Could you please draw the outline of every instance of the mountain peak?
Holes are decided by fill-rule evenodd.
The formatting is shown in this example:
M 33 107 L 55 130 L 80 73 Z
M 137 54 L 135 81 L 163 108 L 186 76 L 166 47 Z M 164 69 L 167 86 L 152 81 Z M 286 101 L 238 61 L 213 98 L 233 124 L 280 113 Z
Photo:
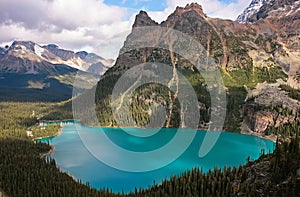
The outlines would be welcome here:
M 284 13 L 285 11 L 289 11 L 294 9 L 294 8 L 299 8 L 300 1 L 298 0 L 253 0 L 250 4 L 244 11 L 241 15 L 240 14 L 236 20 L 236 21 L 241 23 L 254 22 L 267 17 L 271 14 L 272 15 L 273 14 L 277 15 L 280 13 Z M 299 10 L 295 9 L 295 11 Z
M 140 10 L 139 14 L 137 16 L 149 17 L 146 11 L 142 10 Z
M 268 1 L 271 1 L 269 0 L 252 0 L 252 1 L 248 7 L 243 11 L 243 13 L 238 16 L 236 20 L 237 22 L 244 23 L 249 22 L 250 18 L 254 15 L 258 13 L 261 7 Z
M 158 24 L 158 23 L 151 19 L 145 11 L 141 10 L 138 15 L 136 15 L 135 21 L 133 27 L 151 26 L 154 26 Z
M 174 13 L 177 14 L 181 15 L 186 12 L 192 11 L 192 10 L 196 11 L 199 15 L 206 17 L 208 16 L 205 14 L 204 14 L 202 6 L 197 3 L 190 3 L 192 4 L 188 4 L 184 7 L 180 7 L 178 6 L 175 11 Z
M 53 49 L 55 49 L 59 48 L 59 46 L 55 44 L 49 44 L 46 46 L 45 47 Z
M 35 43 L 31 41 L 14 41 L 10 47 L 10 49 L 22 49 L 27 50 L 34 51 L 34 47 Z
M 78 55 L 81 59 L 85 59 L 88 55 L 88 54 L 90 54 L 85 51 L 80 51 L 75 54 Z

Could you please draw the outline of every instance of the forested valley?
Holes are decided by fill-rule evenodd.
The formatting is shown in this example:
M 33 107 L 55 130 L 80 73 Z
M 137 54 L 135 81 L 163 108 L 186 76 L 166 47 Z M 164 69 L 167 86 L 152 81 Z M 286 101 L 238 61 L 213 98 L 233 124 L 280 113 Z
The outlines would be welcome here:
M 300 161 L 299 122 L 297 126 L 289 125 L 284 126 L 280 129 L 287 130 L 294 136 L 288 141 L 277 140 L 276 149 L 273 154 L 267 154 L 261 153 L 261 157 L 256 161 L 251 161 L 249 157 L 247 165 L 232 168 L 228 167 L 211 169 L 208 173 L 204 173 L 199 169 L 192 169 L 180 175 L 174 176 L 160 183 L 155 183 L 149 188 L 137 188 L 132 193 L 126 194 L 113 194 L 109 188 L 104 188 L 101 190 L 90 188 L 88 183 L 82 184 L 80 180 L 76 181 L 69 175 L 60 171 L 54 160 L 43 156 L 52 149 L 49 145 L 40 143 L 34 143 L 31 138 L 28 138 L 25 133 L 26 129 L 37 122 L 36 118 L 42 119 L 49 116 L 49 112 L 69 116 L 68 110 L 61 112 L 61 105 L 54 105 L 46 103 L 31 104 L 25 103 L 2 103 L 0 106 L 4 116 L 1 117 L 0 162 L 0 188 L 9 196 L 101 196 L 171 196 L 258 196 L 262 195 L 277 196 L 299 196 L 300 192 L 300 178 L 299 169 Z M 34 116 L 31 112 L 35 109 Z

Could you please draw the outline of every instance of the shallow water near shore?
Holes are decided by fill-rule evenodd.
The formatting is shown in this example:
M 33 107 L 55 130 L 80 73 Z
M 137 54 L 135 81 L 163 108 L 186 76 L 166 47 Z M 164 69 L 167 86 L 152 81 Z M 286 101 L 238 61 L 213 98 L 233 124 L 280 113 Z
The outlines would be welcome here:
M 90 186 L 96 188 L 108 188 L 115 192 L 128 192 L 133 191 L 137 188 L 146 188 L 153 185 L 154 181 L 159 184 L 162 180 L 167 179 L 174 175 L 179 175 L 186 171 L 196 167 L 200 168 L 205 172 L 215 167 L 222 168 L 225 166 L 237 167 L 242 164 L 245 164 L 248 157 L 255 161 L 260 155 L 262 150 L 266 153 L 273 152 L 275 147 L 274 143 L 270 141 L 253 136 L 224 132 L 220 136 L 217 142 L 213 148 L 205 157 L 201 158 L 198 155 L 199 149 L 203 141 L 206 131 L 200 131 L 196 132 L 195 138 L 185 152 L 174 161 L 168 165 L 156 170 L 145 172 L 128 172 L 116 169 L 109 166 L 100 161 L 90 153 L 84 145 L 76 129 L 75 124 L 68 124 L 63 127 L 61 135 L 55 137 L 42 139 L 41 141 L 55 145 L 55 150 L 51 157 L 54 158 L 60 169 L 68 173 L 77 179 L 79 179 L 84 183 L 89 182 Z M 139 152 L 154 150 L 169 142 L 174 136 L 177 131 L 176 129 L 163 129 L 151 137 L 145 138 L 132 136 L 120 129 L 116 128 L 104 128 L 100 129 L 96 128 L 84 127 L 84 130 L 91 133 L 104 132 L 109 139 L 119 146 L 127 150 Z M 109 152 L 109 147 L 103 148 L 99 151 L 105 151 L 113 157 L 117 157 L 113 152 Z M 120 162 L 126 163 L 129 159 L 125 155 L 118 158 Z M 157 162 L 154 158 L 152 162 Z

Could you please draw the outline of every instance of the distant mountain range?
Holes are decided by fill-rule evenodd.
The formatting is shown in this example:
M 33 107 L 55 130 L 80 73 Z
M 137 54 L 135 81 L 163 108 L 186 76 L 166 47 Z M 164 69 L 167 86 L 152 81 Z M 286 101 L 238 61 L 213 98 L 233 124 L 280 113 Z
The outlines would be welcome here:
M 64 66 L 72 68 L 83 71 L 89 72 L 93 71 L 94 74 L 103 75 L 106 70 L 113 65 L 114 60 L 107 60 L 93 53 L 88 53 L 84 51 L 76 52 L 76 53 L 70 50 L 60 49 L 57 45 L 53 44 L 49 44 L 44 46 L 38 44 L 30 41 L 14 41 L 11 46 L 7 46 L 4 48 L 0 48 L 0 72 L 7 73 L 39 74 L 44 73 L 49 74 L 53 74 L 57 72 L 56 67 L 58 64 L 63 68 Z
M 71 98 L 72 94 L 72 85 L 77 72 L 82 72 L 81 77 L 85 76 L 83 80 L 86 87 L 79 87 L 83 89 L 88 88 L 89 81 L 93 81 L 98 80 L 100 76 L 104 74 L 106 70 L 112 66 L 114 60 L 107 60 L 93 53 L 88 53 L 84 51 L 76 52 L 59 48 L 57 45 L 51 44 L 43 46 L 30 41 L 14 41 L 11 46 L 0 47 L 0 89 L 1 91 L 0 100 L 17 101 L 59 101 Z

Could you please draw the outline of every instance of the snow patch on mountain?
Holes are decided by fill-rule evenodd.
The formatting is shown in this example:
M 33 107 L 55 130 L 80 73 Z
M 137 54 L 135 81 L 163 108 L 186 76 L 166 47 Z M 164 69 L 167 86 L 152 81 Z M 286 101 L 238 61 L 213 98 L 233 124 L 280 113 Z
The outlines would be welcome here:
M 291 15 L 293 13 L 299 12 L 300 10 L 300 6 L 299 8 L 300 2 L 299 0 L 295 2 L 294 5 L 292 5 L 290 9 L 292 9 L 285 15 L 287 16 Z
M 114 60 L 105 59 L 93 53 L 88 53 L 83 51 L 76 53 L 70 50 L 60 49 L 57 45 L 51 44 L 46 46 L 42 46 L 36 43 L 29 41 L 14 41 L 10 47 L 7 46 L 6 48 L 0 47 L 0 61 L 4 62 L 2 66 L 5 64 L 8 70 L 13 70 L 17 72 L 25 72 L 28 74 L 37 74 L 43 64 L 49 67 L 57 65 L 63 65 L 83 71 L 88 71 L 94 70 L 93 74 L 98 74 L 103 75 L 112 65 L 113 67 Z
M 34 48 L 35 54 L 41 58 L 42 59 L 44 59 L 43 56 L 42 56 L 45 50 L 45 49 L 36 44 L 35 43 Z
M 271 1 L 269 0 L 253 0 L 248 7 L 244 10 L 242 14 L 237 17 L 236 21 L 240 23 L 244 23 L 248 22 L 248 19 L 253 15 L 259 12 L 260 9 L 265 3 Z

